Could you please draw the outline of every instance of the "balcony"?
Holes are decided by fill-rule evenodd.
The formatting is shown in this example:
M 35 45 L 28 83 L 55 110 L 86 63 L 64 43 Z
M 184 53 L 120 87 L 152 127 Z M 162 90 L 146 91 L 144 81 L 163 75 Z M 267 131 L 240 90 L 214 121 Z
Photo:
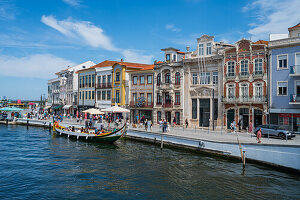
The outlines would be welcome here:
M 140 103 L 136 101 L 130 101 L 130 108 L 153 108 L 153 102 L 151 102 L 145 101 Z
M 295 66 L 290 66 L 290 76 L 300 76 L 300 65 L 293 65 Z
M 227 97 L 223 97 L 223 102 L 226 103 L 235 103 L 235 98 L 236 100 L 235 96 L 229 96 Z
M 236 76 L 234 73 L 227 73 L 225 76 L 226 79 L 229 80 L 235 80 Z
M 110 83 L 98 83 L 96 86 L 97 89 L 101 89 L 110 88 L 112 87 L 112 84 Z
M 256 71 L 251 75 L 253 75 L 253 79 L 263 79 L 264 74 L 263 71 Z
M 173 102 L 171 101 L 165 101 L 162 105 L 162 107 L 167 108 L 172 108 L 173 106 Z
M 267 102 L 267 100 L 266 96 L 253 96 L 250 100 L 251 103 L 263 103 Z
M 239 76 L 240 80 L 248 80 L 249 76 L 249 73 L 247 72 L 241 72 Z
M 300 95 L 298 94 L 291 94 L 290 96 L 290 100 L 289 104 L 293 104 L 300 105 Z

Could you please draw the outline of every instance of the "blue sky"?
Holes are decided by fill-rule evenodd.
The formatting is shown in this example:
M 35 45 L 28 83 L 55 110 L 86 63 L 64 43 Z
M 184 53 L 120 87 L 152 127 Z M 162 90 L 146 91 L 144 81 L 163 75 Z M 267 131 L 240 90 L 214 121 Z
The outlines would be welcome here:
M 154 60 L 161 60 L 163 55 L 160 49 L 171 46 L 183 50 L 188 44 L 193 51 L 196 46 L 196 39 L 203 34 L 214 35 L 216 41 L 234 43 L 243 37 L 254 40 L 263 39 L 268 40 L 269 33 L 287 33 L 287 28 L 300 22 L 300 1 L 296 0 L 283 1 L 277 0 L 256 0 L 252 1 L 240 0 L 171 0 L 92 0 L 88 1 L 80 0 L 0 0 L 0 97 L 7 96 L 14 99 L 18 98 L 25 99 L 38 99 L 40 95 L 47 93 L 47 79 L 54 78 L 54 73 L 69 66 L 75 65 L 90 60 L 97 63 L 107 60 L 118 60 L 122 58 L 129 62 L 153 63 Z

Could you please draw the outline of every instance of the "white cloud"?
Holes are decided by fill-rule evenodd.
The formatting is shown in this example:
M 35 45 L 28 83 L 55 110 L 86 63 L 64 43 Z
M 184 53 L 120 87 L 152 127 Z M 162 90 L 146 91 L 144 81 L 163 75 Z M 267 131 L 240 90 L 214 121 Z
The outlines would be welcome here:
M 2 0 L 0 3 L 0 21 L 1 19 L 4 20 L 13 20 L 15 19 L 16 11 L 15 7 L 11 2 L 4 0 Z
M 182 30 L 180 29 L 174 26 L 176 25 L 172 24 L 166 24 L 165 28 L 168 30 L 170 30 L 174 32 L 179 32 Z
M 114 46 L 111 41 L 109 37 L 105 35 L 103 30 L 101 28 L 94 25 L 90 22 L 86 21 L 76 21 L 71 19 L 71 18 L 64 20 L 58 21 L 55 17 L 51 16 L 45 16 L 43 15 L 41 19 L 42 22 L 47 25 L 65 35 L 71 38 L 76 39 L 79 41 L 83 41 L 88 45 L 96 48 L 100 47 L 106 50 L 113 51 L 119 51 L 119 49 Z
M 278 0 L 256 0 L 243 8 L 243 12 L 250 12 L 255 13 L 255 18 L 256 22 L 248 25 L 252 27 L 248 32 L 252 37 L 252 40 L 264 39 L 268 39 L 268 35 L 272 33 L 287 33 L 289 27 L 296 25 L 300 22 L 300 14 L 299 10 L 300 6 L 300 0 L 284 0 L 286 1 Z
M 152 62 L 153 56 L 151 55 L 143 55 L 143 52 L 138 50 L 126 49 L 127 50 L 122 50 L 121 53 L 122 53 L 124 57 L 124 61 L 127 62 L 134 62 L 138 63 L 151 64 Z
M 80 0 L 63 0 L 64 3 L 65 1 L 65 3 L 75 7 L 79 6 L 81 2 Z
M 20 57 L 8 56 L 0 55 L 0 67 L 1 75 L 7 76 L 26 77 L 32 77 L 37 78 L 48 79 L 53 77 L 55 72 L 57 72 L 67 67 L 68 66 L 72 66 L 76 64 L 74 62 L 49 54 L 36 54 L 25 57 Z

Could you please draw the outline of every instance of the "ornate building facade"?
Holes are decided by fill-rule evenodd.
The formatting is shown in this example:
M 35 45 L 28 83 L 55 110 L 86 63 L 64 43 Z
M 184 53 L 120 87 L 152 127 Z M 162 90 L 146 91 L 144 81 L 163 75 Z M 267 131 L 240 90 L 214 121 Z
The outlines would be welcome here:
M 254 43 L 249 40 L 243 39 L 235 43 L 234 47 L 226 49 L 224 54 L 223 83 L 224 88 L 223 91 L 224 115 L 224 126 L 230 129 L 230 124 L 235 120 L 237 124 L 240 124 L 241 129 L 247 129 L 251 120 L 255 127 L 266 123 L 267 103 L 267 46 L 265 41 L 261 41 Z

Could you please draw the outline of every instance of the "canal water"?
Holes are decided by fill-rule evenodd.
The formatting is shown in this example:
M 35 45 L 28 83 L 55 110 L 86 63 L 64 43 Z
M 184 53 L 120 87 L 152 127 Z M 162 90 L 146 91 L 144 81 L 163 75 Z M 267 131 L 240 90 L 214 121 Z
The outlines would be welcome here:
M 205 156 L 191 152 L 166 148 L 161 151 L 159 146 L 127 140 L 120 140 L 111 145 L 88 143 L 54 135 L 44 128 L 20 126 L 10 126 L 0 125 L 0 199 L 127 199 L 269 199 L 300 199 L 300 179 L 298 175 L 279 172 L 270 168 L 252 164 L 247 164 L 245 174 L 242 174 L 242 167 L 240 162 L 233 162 L 218 158 Z

